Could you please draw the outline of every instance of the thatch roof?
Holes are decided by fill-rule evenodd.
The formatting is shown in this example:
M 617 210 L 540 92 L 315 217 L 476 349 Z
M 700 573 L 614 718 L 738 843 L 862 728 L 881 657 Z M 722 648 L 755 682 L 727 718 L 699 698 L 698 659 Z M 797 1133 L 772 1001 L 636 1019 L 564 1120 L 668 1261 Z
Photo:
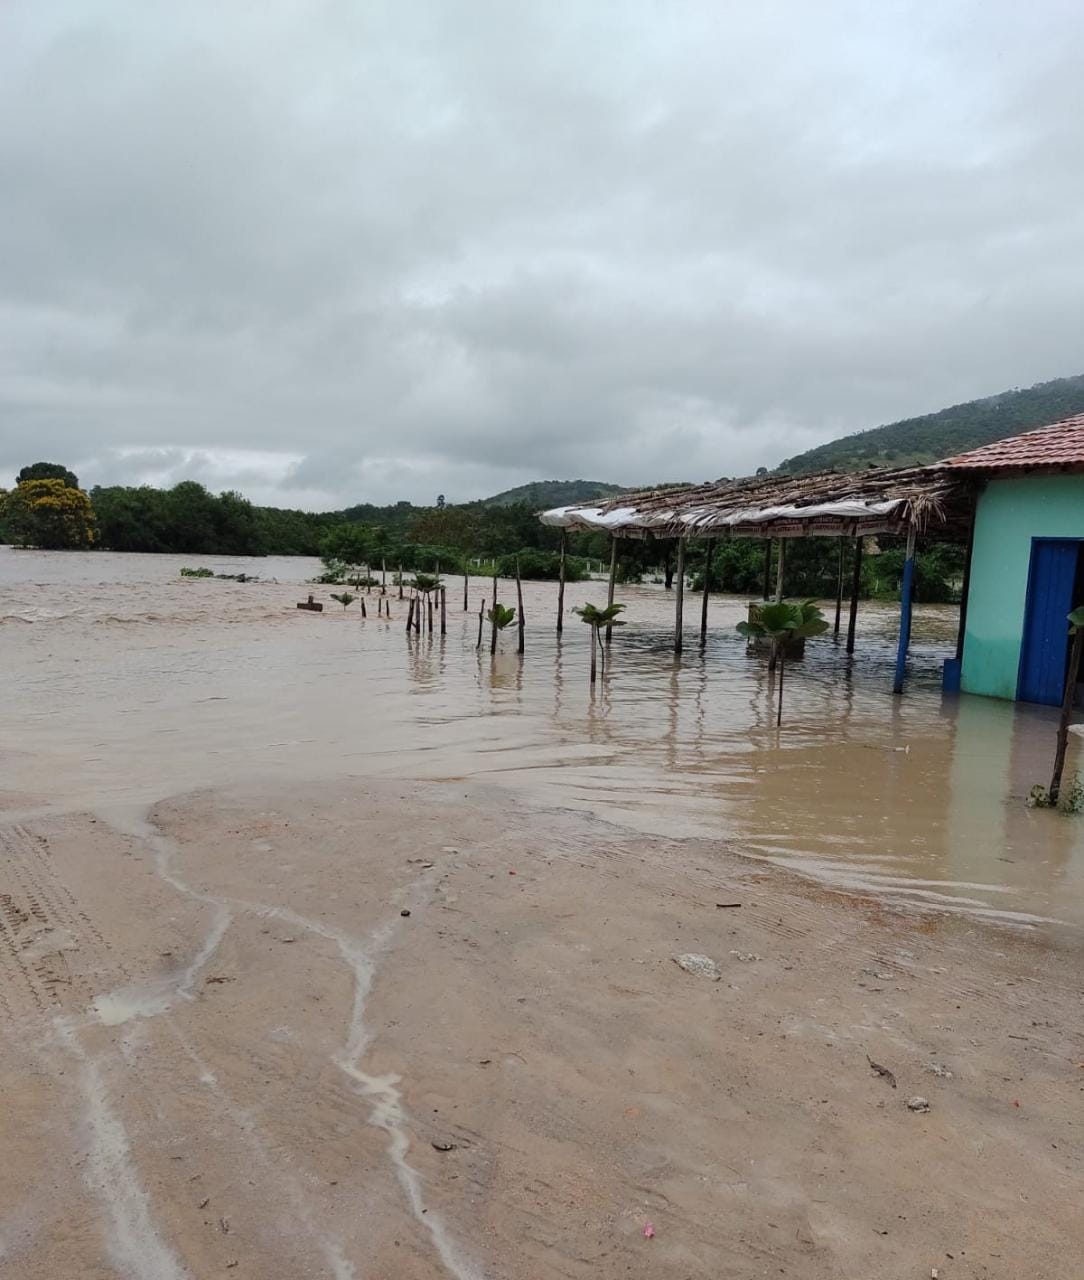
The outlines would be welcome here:
M 913 467 L 901 469 L 873 469 L 852 475 L 832 471 L 796 476 L 773 476 L 622 494 L 603 503 L 586 503 L 552 509 L 539 515 L 543 523 L 558 528 L 609 532 L 619 537 L 672 537 L 861 535 L 938 527 L 950 538 L 966 528 L 974 497 L 964 479 L 932 468 Z

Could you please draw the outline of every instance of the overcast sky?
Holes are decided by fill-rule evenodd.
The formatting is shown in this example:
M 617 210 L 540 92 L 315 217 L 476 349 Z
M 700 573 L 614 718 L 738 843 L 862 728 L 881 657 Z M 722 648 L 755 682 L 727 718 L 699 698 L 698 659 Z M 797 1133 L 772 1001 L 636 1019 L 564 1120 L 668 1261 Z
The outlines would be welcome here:
M 190 476 L 271 504 L 326 508 L 361 500 L 469 500 L 530 479 L 583 477 L 629 483 L 743 474 L 835 436 L 1012 386 L 1084 371 L 1084 6 L 1077 0 L 982 1 L 596 0 L 4 0 L 0 12 L 0 483 L 37 458 L 67 462 L 86 483 L 171 483 Z

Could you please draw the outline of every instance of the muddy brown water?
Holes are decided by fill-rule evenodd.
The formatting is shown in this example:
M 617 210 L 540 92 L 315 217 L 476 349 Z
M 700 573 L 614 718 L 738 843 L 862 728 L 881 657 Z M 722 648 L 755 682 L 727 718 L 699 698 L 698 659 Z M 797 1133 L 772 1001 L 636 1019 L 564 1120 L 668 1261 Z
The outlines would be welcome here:
M 517 656 L 514 627 L 503 636 L 497 658 L 475 649 L 478 603 L 493 594 L 490 580 L 470 581 L 470 613 L 462 612 L 462 579 L 448 579 L 448 634 L 406 638 L 405 605 L 390 587 L 391 620 L 377 617 L 375 590 L 363 623 L 356 602 L 345 612 L 318 586 L 322 616 L 295 610 L 318 566 L 313 560 L 22 552 L 0 547 L 0 641 L 5 676 L 2 806 L 12 814 L 75 810 L 116 801 L 149 802 L 197 788 L 279 778 L 388 777 L 485 780 L 505 792 L 594 813 L 642 832 L 714 836 L 749 857 L 795 870 L 853 894 L 871 894 L 919 912 L 950 912 L 1053 932 L 1084 925 L 1084 820 L 1026 809 L 1023 797 L 1049 770 L 1055 719 L 1048 710 L 939 693 L 941 661 L 955 649 L 956 609 L 918 607 L 907 694 L 890 696 L 897 610 L 864 602 L 853 660 L 829 636 L 810 643 L 805 658 L 787 668 L 783 729 L 775 729 L 772 679 L 733 629 L 745 612 L 746 597 L 712 597 L 707 643 L 699 644 L 700 596 L 686 593 L 685 653 L 672 653 L 673 596 L 654 584 L 619 589 L 629 624 L 616 633 L 606 675 L 593 693 L 588 683 L 589 631 L 569 613 L 563 639 L 555 635 L 556 585 L 526 583 L 527 652 Z M 180 579 L 180 566 L 199 563 L 221 572 L 259 574 L 254 583 Z M 568 605 L 605 600 L 604 582 L 569 585 Z M 500 582 L 500 599 L 514 605 L 514 583 Z

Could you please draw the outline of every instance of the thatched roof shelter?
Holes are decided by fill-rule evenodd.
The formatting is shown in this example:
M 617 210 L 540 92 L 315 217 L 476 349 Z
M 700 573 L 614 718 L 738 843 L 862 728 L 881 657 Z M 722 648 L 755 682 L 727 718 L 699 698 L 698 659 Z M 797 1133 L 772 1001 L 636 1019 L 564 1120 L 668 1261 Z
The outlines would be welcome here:
M 582 503 L 541 512 L 542 523 L 565 530 L 602 531 L 620 538 L 862 536 L 879 533 L 902 533 L 936 527 L 943 538 L 965 535 L 974 501 L 970 484 L 964 477 L 926 466 L 898 469 L 881 468 L 850 474 L 831 471 L 802 475 L 780 475 L 625 493 L 602 503 Z

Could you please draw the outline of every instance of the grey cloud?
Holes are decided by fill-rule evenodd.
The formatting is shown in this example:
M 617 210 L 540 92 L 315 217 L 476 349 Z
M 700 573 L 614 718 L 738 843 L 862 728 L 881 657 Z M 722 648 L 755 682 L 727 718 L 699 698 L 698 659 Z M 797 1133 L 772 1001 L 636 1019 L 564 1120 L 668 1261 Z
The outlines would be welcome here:
M 337 2 L 156 6 L 125 0 L 43 6 L 17 0 L 0 13 L 0 411 L 0 475 L 42 454 L 67 460 L 91 481 L 190 476 L 284 504 L 339 505 L 361 500 L 467 498 L 541 476 L 586 475 L 626 482 L 744 473 L 843 432 L 1079 369 L 1083 309 L 1081 83 L 1074 64 L 1084 11 L 1063 1 L 880 5 L 776 0 L 757 6 L 489 2 L 354 6 Z

